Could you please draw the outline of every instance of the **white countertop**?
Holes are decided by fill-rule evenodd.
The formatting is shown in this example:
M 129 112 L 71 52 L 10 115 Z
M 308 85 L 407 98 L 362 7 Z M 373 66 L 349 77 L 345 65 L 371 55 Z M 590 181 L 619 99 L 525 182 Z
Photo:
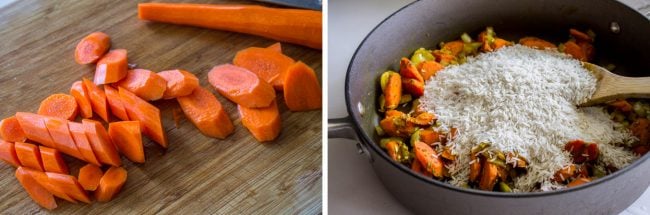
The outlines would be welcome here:
M 345 117 L 347 114 L 344 95 L 344 83 L 348 64 L 354 52 L 362 40 L 379 22 L 392 13 L 412 1 L 410 0 L 329 0 L 329 16 L 328 77 L 328 118 L 334 118 Z M 385 189 L 374 173 L 370 164 L 365 157 L 358 155 L 353 141 L 341 139 L 330 139 L 327 144 L 328 150 L 328 209 L 330 214 L 406 214 L 410 213 Z M 643 195 L 632 205 L 621 214 L 628 215 L 650 214 L 650 189 L 647 189 Z M 625 0 L 631 6 L 650 5 L 650 0 Z M 650 16 L 650 8 L 645 7 L 643 13 Z

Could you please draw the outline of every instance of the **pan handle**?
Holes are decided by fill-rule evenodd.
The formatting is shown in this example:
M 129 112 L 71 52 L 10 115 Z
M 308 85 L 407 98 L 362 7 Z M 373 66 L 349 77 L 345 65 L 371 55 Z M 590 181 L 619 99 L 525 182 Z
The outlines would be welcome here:
M 341 118 L 328 119 L 328 138 L 340 138 L 352 140 L 356 142 L 356 146 L 359 154 L 364 155 L 368 158 L 370 162 L 374 162 L 373 161 L 372 157 L 366 145 L 361 141 L 360 141 L 358 136 L 353 126 L 352 121 L 349 116 Z

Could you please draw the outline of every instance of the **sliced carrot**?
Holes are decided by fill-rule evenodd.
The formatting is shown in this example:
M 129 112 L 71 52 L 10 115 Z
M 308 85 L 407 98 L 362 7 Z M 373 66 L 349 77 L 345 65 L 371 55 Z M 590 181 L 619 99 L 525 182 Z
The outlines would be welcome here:
M 576 44 L 576 43 L 572 41 L 569 41 L 564 44 L 565 48 L 564 47 L 564 52 L 570 55 L 574 58 L 581 61 L 585 61 L 587 60 L 587 56 L 586 55 L 580 46 Z
M 143 69 L 132 69 L 134 70 L 129 70 L 125 78 L 115 85 L 126 89 L 132 92 L 143 99 L 151 101 L 160 99 L 162 98 L 167 86 L 165 79 L 164 79 L 156 73 L 149 70 Z
M 557 182 L 563 182 L 568 180 L 576 174 L 576 165 L 572 164 L 571 164 L 567 166 L 566 166 L 559 170 L 554 174 L 554 180 Z
M 79 169 L 78 180 L 78 181 L 83 188 L 88 191 L 95 191 L 97 188 L 99 184 L 100 180 L 104 173 L 102 171 L 98 166 L 92 164 L 88 164 Z
M 55 144 L 54 141 L 50 135 L 45 124 L 44 119 L 42 116 L 36 114 L 24 112 L 17 112 L 15 116 L 24 132 L 26 137 L 29 139 L 49 147 L 51 148 L 55 148 Z
M 479 183 L 479 187 L 480 189 L 489 191 L 493 190 L 494 186 L 496 183 L 498 175 L 498 167 L 497 165 L 490 162 L 484 162 Z
M 263 108 L 249 108 L 238 106 L 238 108 L 241 119 L 242 124 L 247 128 L 256 139 L 260 142 L 272 141 L 277 138 L 281 130 L 281 119 L 279 111 L 275 100 L 269 107 Z
M 14 146 L 16 151 L 16 154 L 20 162 L 23 166 L 31 168 L 42 171 L 44 170 L 40 152 L 37 145 L 32 144 L 28 143 L 16 142 Z
M 569 31 L 570 35 L 574 37 L 575 39 L 579 41 L 592 42 L 593 40 L 589 35 L 578 30 L 573 28 L 570 28 Z
M 23 167 L 18 167 L 15 173 L 16 177 L 20 183 L 27 192 L 32 199 L 33 200 L 42 207 L 51 210 L 55 209 L 57 206 L 56 202 L 52 193 L 50 192 L 31 176 Z
M 20 125 L 16 117 L 15 116 L 11 116 L 0 121 L 0 138 L 7 141 L 14 142 L 23 142 L 27 139 L 26 138 L 25 134 Z
M 177 69 L 173 70 L 162 71 L 157 74 L 166 81 L 166 88 L 163 94 L 163 99 L 169 99 L 176 98 L 182 96 L 186 96 L 192 93 L 195 88 L 199 87 L 199 81 L 197 77 L 193 74 L 189 72 L 184 70 Z
M 418 79 L 406 78 L 408 79 L 402 78 L 402 86 L 404 91 L 414 96 L 415 97 L 419 97 L 423 95 L 424 91 L 424 83 L 417 80 Z
M 420 73 L 422 77 L 425 81 L 430 79 L 431 77 L 435 76 L 436 73 L 444 68 L 442 65 L 434 61 L 424 61 L 418 65 Z
M 275 43 L 267 47 L 267 49 L 268 49 L 278 52 L 278 53 L 282 53 L 282 46 L 280 42 L 276 42 L 278 43 Z
M 74 120 L 78 112 L 78 106 L 73 96 L 65 94 L 52 94 L 42 101 L 38 110 L 37 114 L 65 119 L 70 120 Z
M 481 174 L 481 171 L 484 161 L 481 161 L 479 157 L 474 153 L 471 153 L 470 156 L 470 166 L 469 181 L 472 182 L 476 182 Z
M 433 177 L 433 175 L 431 173 L 424 170 L 420 162 L 416 159 L 415 158 L 412 162 L 411 169 L 412 170 L 425 176 L 426 177 Z
M 69 129 L 67 120 L 51 117 L 45 117 L 44 120 L 49 133 L 55 143 L 56 147 L 53 147 L 66 154 L 72 156 L 81 160 L 85 160 L 84 159 L 77 147 L 71 134 Z
M 105 202 L 109 201 L 115 197 L 118 194 L 125 183 L 127 178 L 127 172 L 124 168 L 120 167 L 110 167 L 104 174 L 101 178 L 98 186 L 94 194 L 97 201 L 101 202 Z
M 154 21 L 210 28 L 220 30 L 224 30 L 261 36 L 280 41 L 303 45 L 311 48 L 322 49 L 322 14 L 320 11 L 297 9 L 285 9 L 257 6 L 235 5 L 183 4 L 165 3 L 140 3 L 138 6 L 138 15 L 140 19 Z
M 618 99 L 613 102 L 607 104 L 610 106 L 614 108 L 623 112 L 629 112 L 633 110 L 633 107 L 627 100 L 623 99 Z
M 87 119 L 83 119 L 82 122 L 86 135 L 95 154 L 98 159 L 100 163 L 108 164 L 114 166 L 121 166 L 121 161 L 115 147 L 112 143 L 106 130 L 100 122 L 92 120 Z
M 87 137 L 85 131 L 85 129 L 82 123 L 72 122 L 68 122 L 69 129 L 71 134 L 78 149 L 85 161 L 98 166 L 101 166 Z
M 411 63 L 409 59 L 405 58 L 402 58 L 400 62 L 400 70 L 399 72 L 403 80 L 404 79 L 415 79 L 418 81 L 423 82 L 424 80 L 422 76 L 415 66 Z
M 140 123 L 136 121 L 122 121 L 120 122 L 114 122 L 109 124 L 108 134 L 109 134 L 111 140 L 118 150 L 130 160 L 137 163 L 145 163 L 145 158 L 141 134 Z
M 119 87 L 118 91 L 122 100 L 130 120 L 137 121 L 141 122 L 141 127 L 145 136 L 149 137 L 152 140 L 157 143 L 164 148 L 167 148 L 167 139 L 163 127 L 161 120 L 160 110 L 154 106 L 127 90 L 123 88 Z
M 384 89 L 383 88 L 384 104 L 384 108 L 387 110 L 391 110 L 397 108 L 401 100 L 402 92 L 402 87 L 401 76 L 397 73 L 391 72 L 389 75 L 388 80 Z
M 639 143 L 642 145 L 647 145 L 650 141 L 650 121 L 646 118 L 638 118 L 630 125 L 630 130 L 634 136 L 635 136 L 639 139 Z
M 494 45 L 494 50 L 501 49 L 499 48 L 505 47 L 511 45 L 512 45 L 512 43 L 506 40 L 499 38 L 495 38 Z
M 555 49 L 557 48 L 554 44 L 539 38 L 535 37 L 524 37 L 519 40 L 519 44 L 533 48 L 540 49 Z
M 46 172 L 47 175 L 51 183 L 55 186 L 57 186 L 63 189 L 65 193 L 74 199 L 86 203 L 91 203 L 90 199 L 87 193 L 81 186 L 76 178 L 76 177 L 70 175 L 51 172 Z
M 85 78 L 82 79 L 84 85 L 88 91 L 88 93 L 93 111 L 99 115 L 103 120 L 107 122 L 109 121 L 108 114 L 108 110 L 105 92 L 98 87 L 92 82 L 89 80 Z
M 444 174 L 444 169 L 443 162 L 435 151 L 428 145 L 417 140 L 414 144 L 415 155 L 417 159 L 424 167 L 426 171 L 431 173 L 438 178 L 442 178 Z
M 292 111 L 304 111 L 322 109 L 322 98 L 321 87 L 314 71 L 309 66 L 299 61 L 291 66 L 287 72 L 284 83 L 285 85 L 284 92 L 285 102 L 288 108 Z
M 265 81 L 261 79 L 254 73 L 244 68 L 228 64 L 216 66 L 208 73 L 209 83 L 222 95 L 232 101 L 240 105 L 251 108 L 264 107 L 268 107 L 275 98 L 275 91 L 271 85 Z
M 103 56 L 97 63 L 93 82 L 97 85 L 113 83 L 117 82 L 121 80 L 127 76 L 128 65 L 127 58 L 127 50 L 123 49 L 116 49 L 110 51 Z
M 464 47 L 464 42 L 459 40 L 455 40 L 457 41 L 453 41 L 445 43 L 444 43 L 441 49 L 446 50 L 447 50 L 452 54 L 450 55 L 456 56 L 461 52 L 463 51 Z
M 79 64 L 86 64 L 93 63 L 100 59 L 108 50 L 110 47 L 110 37 L 106 34 L 102 32 L 93 32 L 82 39 L 77 45 L 75 51 L 75 61 Z
M 79 107 L 79 112 L 82 118 L 91 118 L 92 116 L 92 109 L 90 97 L 87 89 L 85 85 L 80 81 L 77 81 L 72 84 L 70 91 L 70 95 L 72 95 L 75 99 Z
M 15 167 L 22 166 L 22 165 L 16 153 L 15 149 L 15 145 L 13 142 L 9 142 L 2 140 L 0 140 L 0 159 L 10 164 Z
M 104 85 L 104 89 L 107 100 L 108 105 L 110 108 L 112 114 L 121 120 L 127 121 L 129 120 L 128 115 L 118 91 L 114 88 L 108 85 Z
M 42 186 L 49 192 L 53 194 L 54 196 L 76 204 L 78 202 L 77 201 L 65 193 L 64 188 L 62 187 L 57 186 L 50 182 L 50 180 L 46 173 L 41 171 L 35 170 L 28 168 L 22 168 L 24 171 L 30 174 L 32 178 L 36 181 Z
M 441 142 L 440 133 L 437 132 L 432 130 L 426 129 L 422 130 L 421 129 L 419 135 L 420 137 L 420 141 L 421 141 L 429 145 L 431 145 L 437 142 L 439 143 Z
M 65 174 L 69 174 L 69 170 L 67 165 L 63 159 L 62 155 L 60 154 L 58 150 L 43 146 L 39 146 L 39 150 L 41 155 L 43 166 L 45 171 L 49 172 L 53 172 Z
M 591 43 L 580 41 L 578 41 L 577 44 L 580 47 L 584 54 L 586 59 L 586 61 L 591 61 L 593 58 L 595 54 L 595 51 L 593 46 Z
M 250 47 L 250 48 L 245 49 L 238 52 L 233 60 L 234 65 L 245 68 L 254 73 L 260 78 L 268 83 L 272 84 L 276 91 L 283 91 L 284 79 L 287 70 L 294 62 L 294 60 L 278 51 L 267 48 Z
M 206 89 L 198 86 L 190 95 L 177 98 L 181 108 L 187 117 L 204 135 L 215 138 L 223 139 L 228 136 L 234 131 L 234 127 L 230 119 L 220 103 L 215 96 Z
M 581 177 L 579 177 L 572 181 L 568 184 L 567 183 L 567 187 L 573 187 L 581 185 L 586 183 L 591 182 L 591 180 L 587 178 Z

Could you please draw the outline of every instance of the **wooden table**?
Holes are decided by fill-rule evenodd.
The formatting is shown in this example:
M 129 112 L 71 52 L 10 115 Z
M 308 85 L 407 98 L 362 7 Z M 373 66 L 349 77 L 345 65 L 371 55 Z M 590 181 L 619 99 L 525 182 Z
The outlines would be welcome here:
M 121 193 L 109 203 L 73 204 L 58 199 L 59 207 L 50 213 L 73 214 L 94 214 L 101 213 L 116 214 L 249 214 L 253 213 L 274 214 L 313 214 L 321 212 L 322 159 L 322 111 L 300 112 L 289 112 L 280 95 L 279 102 L 284 130 L 275 142 L 259 144 L 241 124 L 235 105 L 219 95 L 218 97 L 236 126 L 236 132 L 224 141 L 203 136 L 187 119 L 182 119 L 178 128 L 174 126 L 171 109 L 179 107 L 175 100 L 155 102 L 162 112 L 163 123 L 169 139 L 169 148 L 165 153 L 150 140 L 145 139 L 146 164 L 136 165 L 123 158 L 124 167 L 128 170 L 128 180 Z M 0 118 L 8 117 L 19 111 L 36 112 L 41 100 L 53 93 L 67 93 L 72 83 L 84 77 L 92 77 L 94 67 L 78 65 L 74 62 L 73 51 L 77 41 L 92 31 L 102 31 L 112 36 L 112 47 L 129 49 L 129 63 L 136 63 L 138 67 L 157 71 L 180 68 L 193 72 L 199 77 L 201 85 L 215 92 L 207 80 L 207 73 L 213 66 L 231 62 L 237 51 L 250 46 L 268 46 L 276 41 L 248 35 L 190 27 L 144 22 L 137 19 L 137 1 L 68 1 L 20 0 L 0 8 L 0 110 Z M 0 212 L 8 214 L 29 214 L 47 212 L 32 202 L 14 176 L 14 168 L 0 163 Z M 311 66 L 321 76 L 321 51 L 283 43 L 284 54 Z M 65 157 L 74 176 L 83 163 L 70 157 Z M 201 3 L 222 3 L 226 1 L 202 1 Z

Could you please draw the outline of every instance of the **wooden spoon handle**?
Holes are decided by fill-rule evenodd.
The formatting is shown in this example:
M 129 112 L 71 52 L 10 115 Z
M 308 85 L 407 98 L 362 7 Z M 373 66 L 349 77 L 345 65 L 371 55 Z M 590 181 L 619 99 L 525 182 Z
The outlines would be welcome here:
M 650 77 L 626 77 L 613 74 L 603 76 L 601 80 L 598 83 L 597 89 L 590 100 L 581 106 L 589 106 L 589 105 L 601 103 L 616 99 L 629 98 L 650 98 Z

